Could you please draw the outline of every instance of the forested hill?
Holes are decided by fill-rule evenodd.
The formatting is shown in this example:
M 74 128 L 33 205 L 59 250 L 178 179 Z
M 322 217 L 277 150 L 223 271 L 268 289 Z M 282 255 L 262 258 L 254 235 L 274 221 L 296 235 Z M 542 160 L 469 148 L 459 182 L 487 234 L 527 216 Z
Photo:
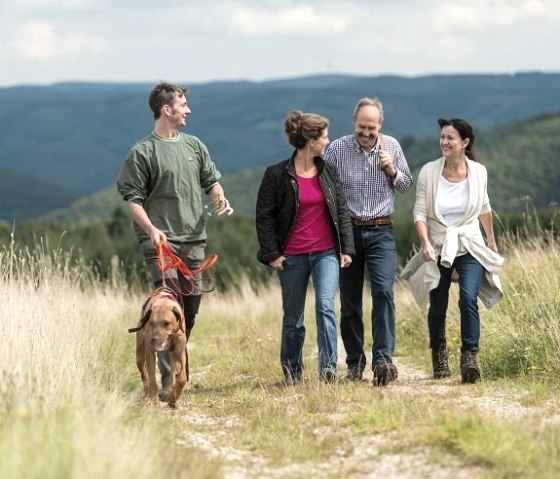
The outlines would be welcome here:
M 542 209 L 560 201 L 560 114 L 543 116 L 520 122 L 516 122 L 487 131 L 476 131 L 475 145 L 481 162 L 488 168 L 489 190 L 493 208 L 499 212 L 523 211 L 526 207 Z M 80 199 L 69 208 L 53 211 L 42 219 L 66 223 L 71 223 L 79 219 L 94 218 L 108 220 L 116 207 L 125 207 L 114 186 L 94 194 Z M 231 200 L 237 211 L 253 214 L 258 187 L 264 168 L 256 168 L 236 173 L 225 174 L 222 181 Z M 435 131 L 430 139 L 410 142 L 403 148 L 415 178 L 422 165 L 442 155 L 439 149 L 439 131 Z M 412 192 L 404 196 L 399 196 L 398 214 L 406 218 L 410 217 L 414 196 Z
M 14 222 L 19 223 L 24 220 L 45 214 L 47 205 L 50 209 L 61 208 L 66 208 L 80 197 L 77 193 L 54 182 L 42 180 L 31 176 L 15 173 L 8 169 L 0 168 L 0 218 L 12 224 Z
M 190 85 L 189 102 L 192 112 L 185 131 L 197 135 L 207 144 L 218 167 L 227 175 L 244 170 L 262 167 L 286 156 L 287 144 L 282 129 L 283 119 L 289 110 L 295 108 L 321 113 L 331 120 L 330 137 L 335 138 L 351 131 L 351 113 L 356 100 L 363 96 L 379 96 L 385 104 L 385 132 L 397 136 L 406 147 L 426 138 L 435 138 L 438 133 L 435 121 L 438 117 L 461 116 L 470 120 L 480 132 L 541 115 L 560 113 L 560 74 L 525 73 L 513 75 L 456 75 L 407 78 L 394 76 L 366 77 L 331 75 L 262 82 L 228 82 Z M 41 87 L 27 86 L 0 89 L 0 122 L 4 132 L 0 139 L 0 170 L 5 172 L 0 178 L 0 217 L 10 222 L 15 218 L 19 222 L 61 207 L 62 196 L 67 195 L 69 201 L 112 186 L 128 147 L 151 130 L 153 122 L 147 103 L 147 96 L 153 85 L 74 83 Z M 24 206 L 30 191 L 41 192 L 30 208 Z M 18 183 L 9 180 L 9 175 L 18 175 Z M 20 183 L 22 176 L 28 178 L 28 185 Z

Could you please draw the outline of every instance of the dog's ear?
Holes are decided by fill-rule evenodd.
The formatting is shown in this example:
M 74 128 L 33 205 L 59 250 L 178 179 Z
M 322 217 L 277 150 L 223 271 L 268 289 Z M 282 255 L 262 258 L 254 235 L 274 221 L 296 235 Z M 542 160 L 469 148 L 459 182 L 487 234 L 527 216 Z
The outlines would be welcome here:
M 173 306 L 172 311 L 176 318 L 178 323 L 181 323 L 181 321 L 183 317 L 183 315 L 181 311 L 178 306 Z
M 177 306 L 173 306 L 172 310 L 176 318 L 179 329 L 184 332 L 185 330 L 185 325 L 184 316 L 182 310 Z
M 144 311 L 143 310 L 144 313 L 141 317 L 139 321 L 137 326 L 134 328 L 129 328 L 128 331 L 130 333 L 137 332 L 143 328 L 145 326 L 149 319 L 152 311 L 151 308 Z
M 150 308 L 145 310 L 143 315 L 140 320 L 140 324 L 143 326 L 147 323 L 152 313 L 152 309 Z

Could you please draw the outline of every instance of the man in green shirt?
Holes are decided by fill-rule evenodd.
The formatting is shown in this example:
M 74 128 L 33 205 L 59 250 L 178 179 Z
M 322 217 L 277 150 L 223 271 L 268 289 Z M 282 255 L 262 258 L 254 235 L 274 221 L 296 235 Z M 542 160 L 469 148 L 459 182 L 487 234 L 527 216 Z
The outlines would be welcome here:
M 179 131 L 186 123 L 186 118 L 191 112 L 187 104 L 186 96 L 187 90 L 183 87 L 163 82 L 154 87 L 149 96 L 149 105 L 154 115 L 155 123 L 153 132 L 135 144 L 130 150 L 125 160 L 117 182 L 117 188 L 124 200 L 128 202 L 128 209 L 133 221 L 134 230 L 156 288 L 163 284 L 163 277 L 158 265 L 157 247 L 163 240 L 178 257 L 182 259 L 190 270 L 199 269 L 205 258 L 206 235 L 203 191 L 213 201 L 215 213 L 231 215 L 233 211 L 218 181 L 221 175 L 212 161 L 205 145 L 197 138 Z M 184 309 L 187 340 L 194 325 L 201 301 L 200 276 L 196 277 L 195 285 L 176 270 L 168 270 L 165 276 L 171 278 L 168 286 L 176 290 L 178 298 Z M 168 375 L 165 358 L 160 356 L 159 363 L 162 374 L 162 400 L 166 395 L 166 383 Z

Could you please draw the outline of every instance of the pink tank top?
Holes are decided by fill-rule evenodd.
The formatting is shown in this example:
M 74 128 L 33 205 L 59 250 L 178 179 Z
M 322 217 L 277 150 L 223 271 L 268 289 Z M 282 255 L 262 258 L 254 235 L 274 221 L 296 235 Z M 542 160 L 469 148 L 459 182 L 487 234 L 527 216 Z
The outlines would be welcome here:
M 297 217 L 295 223 L 284 250 L 284 254 L 294 255 L 322 251 L 335 248 L 335 232 L 330 217 L 326 200 L 320 185 L 319 175 L 309 178 L 297 177 L 299 188 L 299 208 Z

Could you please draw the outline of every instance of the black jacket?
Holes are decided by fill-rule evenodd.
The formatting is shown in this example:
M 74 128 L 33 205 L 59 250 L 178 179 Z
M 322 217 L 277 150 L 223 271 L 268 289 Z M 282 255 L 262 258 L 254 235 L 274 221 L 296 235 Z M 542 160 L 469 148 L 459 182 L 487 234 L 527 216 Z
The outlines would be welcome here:
M 257 255 L 258 260 L 267 265 L 282 255 L 285 244 L 294 225 L 299 206 L 299 189 L 293 159 L 294 155 L 290 158 L 267 168 L 265 172 L 258 191 L 256 210 L 256 228 L 260 249 Z M 320 184 L 326 199 L 331 219 L 336 235 L 336 249 L 339 254 L 347 254 L 351 255 L 355 253 L 352 227 L 346 201 L 339 182 L 336 170 L 333 166 L 325 163 L 321 157 L 315 157 L 314 161 L 318 171 Z

